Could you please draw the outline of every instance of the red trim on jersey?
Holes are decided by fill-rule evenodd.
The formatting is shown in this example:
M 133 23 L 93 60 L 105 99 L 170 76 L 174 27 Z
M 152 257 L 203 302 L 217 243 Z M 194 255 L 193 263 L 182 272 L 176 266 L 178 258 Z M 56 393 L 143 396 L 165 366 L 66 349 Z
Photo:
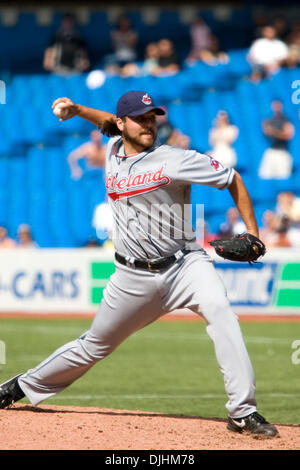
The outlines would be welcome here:
M 130 197 L 137 195 L 155 190 L 162 186 L 166 185 L 170 183 L 170 179 L 167 176 L 163 177 L 167 179 L 167 181 L 157 185 L 150 187 L 135 190 L 121 193 L 114 192 L 108 193 L 108 196 L 114 201 L 118 200 L 118 199 Z

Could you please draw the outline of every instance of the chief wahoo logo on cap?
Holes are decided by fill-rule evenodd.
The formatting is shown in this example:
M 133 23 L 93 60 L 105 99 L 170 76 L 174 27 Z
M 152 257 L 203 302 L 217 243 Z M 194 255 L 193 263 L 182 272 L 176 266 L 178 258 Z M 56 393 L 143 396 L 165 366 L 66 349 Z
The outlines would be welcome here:
M 143 94 L 142 101 L 145 105 L 149 105 L 152 104 L 152 101 L 149 95 L 147 94 L 145 94 L 144 96 Z

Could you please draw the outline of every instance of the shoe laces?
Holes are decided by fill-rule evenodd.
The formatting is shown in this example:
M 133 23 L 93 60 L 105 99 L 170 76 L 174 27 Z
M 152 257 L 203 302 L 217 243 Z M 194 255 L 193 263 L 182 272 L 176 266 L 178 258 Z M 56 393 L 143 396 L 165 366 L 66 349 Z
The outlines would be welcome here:
M 252 419 L 253 419 L 258 422 L 262 424 L 267 422 L 264 417 L 259 414 L 260 413 L 255 412 L 253 413 L 248 417 Z

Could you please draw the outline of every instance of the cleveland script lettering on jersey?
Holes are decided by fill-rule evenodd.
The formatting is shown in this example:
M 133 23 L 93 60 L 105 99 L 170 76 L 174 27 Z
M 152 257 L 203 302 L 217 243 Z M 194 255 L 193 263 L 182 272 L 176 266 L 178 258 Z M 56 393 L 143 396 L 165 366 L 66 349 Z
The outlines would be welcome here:
M 118 199 L 126 197 L 126 198 L 134 196 L 157 189 L 161 186 L 166 185 L 170 183 L 170 178 L 166 175 L 164 175 L 164 165 L 159 170 L 152 172 L 143 172 L 136 174 L 131 174 L 127 177 L 117 178 L 117 176 L 109 177 L 106 178 L 106 187 L 108 192 L 108 196 L 114 201 Z

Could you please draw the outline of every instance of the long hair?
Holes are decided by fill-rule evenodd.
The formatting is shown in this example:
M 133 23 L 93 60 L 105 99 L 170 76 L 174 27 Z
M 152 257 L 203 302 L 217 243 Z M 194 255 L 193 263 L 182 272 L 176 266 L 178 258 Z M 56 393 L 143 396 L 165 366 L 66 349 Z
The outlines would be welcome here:
M 105 135 L 109 137 L 119 136 L 122 135 L 122 134 L 113 118 L 106 120 L 99 125 L 99 130 Z

